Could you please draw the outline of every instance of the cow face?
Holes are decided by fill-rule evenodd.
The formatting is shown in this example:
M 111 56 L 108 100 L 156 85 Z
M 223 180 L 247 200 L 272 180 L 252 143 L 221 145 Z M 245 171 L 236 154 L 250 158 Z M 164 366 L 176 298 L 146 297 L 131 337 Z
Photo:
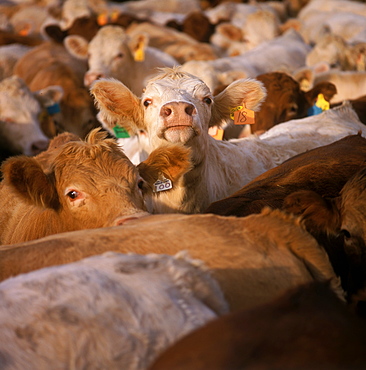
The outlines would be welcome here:
M 147 212 L 143 197 L 152 192 L 153 184 L 161 175 L 170 179 L 173 183 L 190 168 L 189 155 L 187 149 L 178 147 L 161 149 L 153 152 L 147 162 L 141 164 L 141 169 L 134 166 L 121 150 L 113 139 L 106 139 L 106 133 L 96 129 L 91 132 L 86 141 L 77 140 L 71 141 L 52 149 L 42 157 L 42 163 L 36 158 L 19 156 L 7 160 L 3 165 L 4 183 L 8 190 L 22 202 L 28 204 L 30 208 L 37 208 L 40 213 L 48 213 L 49 217 L 43 221 L 57 224 L 54 230 L 48 233 L 60 232 L 109 226 L 122 223 L 126 218 L 137 217 Z M 144 180 L 141 175 L 148 179 L 151 183 Z M 27 222 L 37 222 L 35 219 Z
M 209 127 L 222 124 L 230 119 L 230 110 L 240 105 L 245 105 L 247 109 L 258 110 L 266 94 L 265 89 L 260 81 L 249 79 L 243 79 L 234 82 L 218 95 L 214 97 L 205 83 L 193 75 L 182 72 L 179 67 L 162 69 L 161 74 L 149 81 L 141 98 L 137 98 L 127 87 L 117 80 L 103 80 L 97 81 L 92 85 L 91 92 L 94 96 L 103 119 L 112 126 L 118 123 L 130 131 L 143 130 L 148 132 L 152 148 L 158 147 L 162 142 L 179 143 L 189 146 L 202 145 L 202 141 L 209 137 L 208 131 Z
M 39 118 L 42 111 L 42 107 L 34 94 L 28 88 L 22 79 L 13 76 L 1 81 L 0 86 L 0 146 L 2 150 L 7 150 L 11 153 L 16 154 L 35 155 L 47 148 L 49 140 L 41 130 Z

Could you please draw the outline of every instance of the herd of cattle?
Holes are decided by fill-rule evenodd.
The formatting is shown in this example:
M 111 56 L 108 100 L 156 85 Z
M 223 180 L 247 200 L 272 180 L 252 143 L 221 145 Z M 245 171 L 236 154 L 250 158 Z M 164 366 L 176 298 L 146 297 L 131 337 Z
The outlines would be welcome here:
M 112 2 L 105 0 L 0 0 L 0 368 L 5 370 L 34 369 L 168 369 L 361 369 L 366 368 L 366 3 L 360 0 L 293 0 L 273 1 L 145 0 Z

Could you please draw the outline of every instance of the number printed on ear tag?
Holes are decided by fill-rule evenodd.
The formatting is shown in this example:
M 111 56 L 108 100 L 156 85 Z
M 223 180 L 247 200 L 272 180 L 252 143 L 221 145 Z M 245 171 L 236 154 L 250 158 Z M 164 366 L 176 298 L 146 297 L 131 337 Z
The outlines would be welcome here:
M 154 184 L 154 192 L 158 192 L 165 191 L 173 188 L 171 179 L 165 179 L 163 180 L 157 180 Z

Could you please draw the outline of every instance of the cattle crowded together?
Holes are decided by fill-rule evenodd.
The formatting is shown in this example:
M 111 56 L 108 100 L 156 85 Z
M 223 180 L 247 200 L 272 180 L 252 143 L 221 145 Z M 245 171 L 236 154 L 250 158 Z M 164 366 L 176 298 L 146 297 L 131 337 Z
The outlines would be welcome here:
M 366 368 L 366 2 L 359 0 L 0 0 L 0 370 L 13 370 L 114 370 L 237 370 L 242 369 L 287 370 L 357 370 Z

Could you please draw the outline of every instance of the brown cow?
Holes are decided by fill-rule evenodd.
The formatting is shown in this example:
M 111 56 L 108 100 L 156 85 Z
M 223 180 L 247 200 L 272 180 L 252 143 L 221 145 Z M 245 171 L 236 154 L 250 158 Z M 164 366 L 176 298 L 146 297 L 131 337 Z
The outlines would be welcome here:
M 184 337 L 163 353 L 148 370 L 195 370 L 260 369 L 264 370 L 275 369 L 330 369 L 337 370 L 366 368 L 366 322 L 353 314 L 334 294 L 325 283 L 312 283 L 290 290 L 270 303 L 252 309 L 233 313 L 214 320 Z
M 41 45 L 36 47 L 24 55 L 19 59 L 14 67 L 14 74 L 22 78 L 27 84 L 31 91 L 36 91 L 52 85 L 58 85 L 63 88 L 64 94 L 60 103 L 60 122 L 58 122 L 59 132 L 69 131 L 83 138 L 94 128 L 101 126 L 96 117 L 97 112 L 92 99 L 88 91 L 83 84 L 84 73 L 88 70 L 86 63 L 71 56 L 62 45 L 50 42 L 46 42 Z
M 107 134 L 96 129 L 91 132 L 86 141 L 71 141 L 50 150 L 47 158 L 44 153 L 40 164 L 36 158 L 24 156 L 13 157 L 3 162 L 2 169 L 4 179 L 0 185 L 0 244 L 12 244 L 43 237 L 51 234 L 75 230 L 110 226 L 116 224 L 115 219 L 122 216 L 126 218 L 137 217 L 147 214 L 143 196 L 151 193 L 154 182 L 162 175 L 171 180 L 173 186 L 180 176 L 190 169 L 189 151 L 181 147 L 163 149 L 155 152 L 137 169 L 120 149 L 114 139 L 106 139 Z M 124 222 L 123 218 L 116 223 L 120 224 Z
M 255 133 L 260 134 L 277 124 L 294 119 L 305 118 L 308 114 L 308 110 L 315 102 L 317 97 L 321 92 L 328 102 L 337 92 L 335 85 L 330 82 L 322 82 L 313 87 L 312 89 L 306 92 L 302 91 L 299 83 L 288 74 L 281 72 L 272 72 L 261 74 L 255 78 L 263 83 L 267 91 L 267 95 L 259 110 L 255 115 L 255 123 L 250 125 L 251 133 Z M 244 136 L 243 125 L 236 126 L 230 125 L 225 130 L 224 138 L 227 139 Z
M 290 212 L 301 215 L 305 223 L 308 230 L 313 234 L 321 233 L 326 235 L 330 241 L 341 235 L 345 255 L 344 260 L 350 265 L 347 278 L 349 299 L 352 300 L 352 295 L 355 294 L 366 286 L 366 246 L 365 211 L 366 168 L 364 163 L 362 168 L 350 178 L 340 191 L 339 196 L 327 197 L 318 190 L 318 192 L 307 190 L 292 193 L 284 201 L 284 208 Z
M 303 189 L 317 191 L 321 196 L 334 197 L 338 196 L 346 181 L 365 165 L 366 157 L 366 139 L 358 135 L 351 135 L 331 144 L 305 152 L 290 159 L 261 175 L 229 197 L 213 203 L 206 209 L 206 213 L 212 213 L 227 216 L 236 216 L 243 217 L 253 213 L 258 213 L 266 206 L 273 208 L 283 208 L 284 199 L 290 194 Z M 328 235 L 312 229 L 308 229 L 326 249 L 336 273 L 341 277 L 343 288 L 349 291 L 348 272 L 349 267 L 345 257 L 342 242 L 336 238 L 329 239 Z M 320 219 L 330 220 L 324 212 L 316 212 L 317 223 Z
M 0 248 L 0 280 L 16 275 L 44 267 L 72 262 L 88 256 L 99 254 L 108 251 L 143 254 L 155 253 L 173 255 L 180 251 L 186 250 L 192 258 L 202 260 L 212 272 L 219 284 L 232 310 L 252 307 L 268 301 L 287 289 L 306 282 L 332 280 L 332 285 L 339 295 L 343 294 L 339 289 L 339 280 L 335 275 L 326 254 L 311 235 L 305 231 L 297 218 L 285 214 L 278 210 L 273 211 L 265 210 L 260 214 L 249 216 L 245 218 L 227 217 L 212 215 L 183 215 L 177 214 L 155 215 L 130 221 L 121 226 L 57 234 L 34 241 Z

